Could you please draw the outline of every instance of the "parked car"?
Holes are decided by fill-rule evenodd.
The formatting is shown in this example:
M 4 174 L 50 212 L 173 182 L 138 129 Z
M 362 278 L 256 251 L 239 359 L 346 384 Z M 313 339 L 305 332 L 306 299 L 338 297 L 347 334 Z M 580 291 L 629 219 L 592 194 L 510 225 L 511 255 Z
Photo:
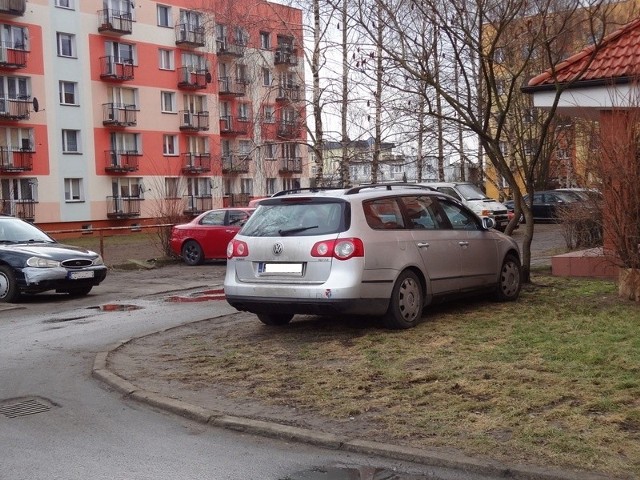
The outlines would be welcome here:
M 533 202 L 530 204 L 532 211 L 534 222 L 549 222 L 556 221 L 561 217 L 561 212 L 569 208 L 575 203 L 581 201 L 577 195 L 571 192 L 558 190 L 545 191 L 535 192 L 533 196 Z M 513 199 L 504 203 L 510 211 L 514 211 L 515 207 Z M 524 201 L 529 203 L 529 195 L 524 195 Z M 521 217 L 521 221 L 524 221 L 524 217 Z
M 227 245 L 240 229 L 253 212 L 255 208 L 221 208 L 204 212 L 187 223 L 173 226 L 169 243 L 172 253 L 182 258 L 187 265 L 193 266 L 202 264 L 205 260 L 222 259 L 226 258 Z
M 382 184 L 332 190 L 283 192 L 263 201 L 241 230 L 228 245 L 224 291 L 228 303 L 239 310 L 255 313 L 267 325 L 285 325 L 297 314 L 352 314 L 382 316 L 387 327 L 397 329 L 414 327 L 420 320 L 424 306 L 442 299 L 474 291 L 490 291 L 498 300 L 516 300 L 521 286 L 521 265 L 519 247 L 513 239 L 493 229 L 494 221 L 490 216 L 482 219 L 461 203 L 445 194 L 415 185 Z
M 106 277 L 107 269 L 98 253 L 82 248 L 59 243 L 34 225 L 15 217 L 0 216 L 0 302 L 15 302 L 21 294 L 33 294 L 53 290 L 62 293 L 79 296 L 87 295 L 93 287 L 99 285 Z
M 492 218 L 495 222 L 495 228 L 499 230 L 504 231 L 510 219 L 508 215 L 508 210 L 505 205 L 495 200 L 490 198 L 478 187 L 474 184 L 469 182 L 427 182 L 420 184 L 430 187 L 447 194 L 455 198 L 464 204 L 480 217 L 487 217 Z

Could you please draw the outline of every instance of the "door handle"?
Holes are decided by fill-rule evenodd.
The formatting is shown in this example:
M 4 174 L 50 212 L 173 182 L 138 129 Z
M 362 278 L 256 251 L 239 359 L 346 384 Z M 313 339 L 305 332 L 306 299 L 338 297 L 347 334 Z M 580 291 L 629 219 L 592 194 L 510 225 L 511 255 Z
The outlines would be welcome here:
M 429 243 L 425 242 L 419 242 L 418 244 L 417 242 L 417 247 L 420 248 L 428 248 L 430 246 Z
M 459 246 L 463 247 L 467 247 L 469 244 L 470 243 L 465 241 L 461 241 L 457 243 L 459 243 Z

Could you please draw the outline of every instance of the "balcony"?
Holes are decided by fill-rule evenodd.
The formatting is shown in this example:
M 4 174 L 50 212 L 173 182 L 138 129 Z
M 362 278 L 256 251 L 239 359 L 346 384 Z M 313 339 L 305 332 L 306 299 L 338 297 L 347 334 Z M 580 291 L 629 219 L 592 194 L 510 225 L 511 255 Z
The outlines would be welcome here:
M 246 47 L 246 42 L 235 39 L 230 40 L 226 39 L 216 38 L 216 52 L 219 57 L 228 57 L 239 58 L 243 57 Z
M 183 213 L 186 215 L 191 215 L 196 216 L 204 212 L 213 208 L 213 203 L 211 195 L 204 195 L 200 196 L 192 195 L 187 195 L 183 197 L 184 202 L 184 206 Z
M 35 221 L 35 207 L 36 201 L 29 199 L 22 199 L 18 200 L 8 199 L 0 199 L 0 214 L 12 216 L 28 221 Z
M 249 163 L 251 159 L 249 155 L 227 155 L 222 155 L 222 174 L 228 174 L 249 173 Z
M 140 216 L 140 210 L 142 198 L 138 197 L 112 196 L 107 196 L 107 218 L 122 219 L 136 217 Z
M 192 67 L 181 67 L 177 69 L 179 78 L 178 81 L 178 88 L 191 90 L 204 89 L 210 81 L 211 74 L 205 69 L 196 69 Z
M 251 195 L 247 193 L 231 193 L 228 195 L 228 199 L 225 206 L 232 207 L 248 207 Z
M 211 157 L 209 153 L 202 153 L 186 152 L 182 154 L 182 172 L 186 174 L 197 174 L 209 172 L 211 171 Z
M 277 136 L 281 138 L 287 139 L 298 138 L 301 133 L 301 125 L 296 121 L 292 121 L 284 120 L 277 123 Z
M 17 16 L 23 16 L 26 10 L 26 0 L 0 0 L 0 14 L 3 14 Z
M 123 151 L 109 150 L 105 152 L 106 162 L 105 171 L 111 173 L 125 173 L 137 171 L 139 167 L 139 153 L 135 151 Z
M 27 67 L 27 51 L 21 46 L 15 45 L 10 42 L 2 42 L 0 45 L 0 68 L 5 69 L 19 69 Z
M 10 98 L 6 96 L 0 98 L 0 121 L 6 120 L 4 121 L 28 120 L 30 117 L 30 107 L 32 104 L 31 99 L 28 95 L 23 98 Z
M 113 56 L 100 57 L 101 72 L 99 77 L 104 80 L 123 81 L 134 80 L 134 66 L 132 60 L 128 59 L 124 60 L 118 60 Z
M 193 48 L 205 46 L 205 36 L 204 27 L 200 26 L 195 26 L 185 23 L 175 25 L 175 32 L 176 38 L 175 45 L 182 47 L 191 47 Z
M 181 120 L 179 129 L 182 131 L 189 131 L 193 132 L 200 131 L 205 131 L 209 130 L 209 112 L 205 111 L 201 112 L 193 112 L 186 110 L 180 111 L 180 118 Z
M 248 80 L 244 79 L 236 79 L 233 77 L 221 77 L 218 79 L 219 83 L 219 96 L 226 96 L 241 97 L 246 95 Z
M 111 9 L 104 9 L 97 12 L 98 16 L 98 31 L 101 33 L 111 33 L 120 35 L 125 34 L 132 34 L 132 17 L 131 12 L 123 12 Z
M 1 146 L 0 149 L 0 173 L 16 173 L 28 171 L 31 171 L 33 167 L 33 153 L 30 149 L 25 149 L 14 147 Z
M 242 117 L 236 118 L 232 116 L 221 116 L 220 121 L 220 133 L 224 135 L 245 135 L 249 132 L 250 126 L 250 122 L 248 117 Z
M 302 99 L 302 95 L 301 90 L 299 85 L 287 84 L 289 85 L 282 85 L 278 86 L 276 97 L 276 101 L 283 102 L 297 102 Z
M 280 159 L 279 169 L 279 173 L 302 173 L 302 161 L 301 157 L 292 157 L 288 158 L 284 158 Z
M 126 105 L 113 103 L 102 104 L 103 110 L 103 126 L 122 127 L 135 126 L 137 123 L 137 112 L 136 105 Z
M 297 66 L 298 64 L 297 50 L 290 46 L 278 46 L 275 52 L 274 61 L 274 65 L 291 66 Z

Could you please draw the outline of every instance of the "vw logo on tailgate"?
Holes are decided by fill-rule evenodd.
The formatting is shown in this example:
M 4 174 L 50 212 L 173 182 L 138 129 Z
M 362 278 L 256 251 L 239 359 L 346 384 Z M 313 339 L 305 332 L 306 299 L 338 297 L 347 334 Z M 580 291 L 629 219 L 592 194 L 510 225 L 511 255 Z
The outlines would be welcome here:
M 284 249 L 284 245 L 280 242 L 278 242 L 273 245 L 273 251 L 274 255 L 278 256 L 282 254 Z

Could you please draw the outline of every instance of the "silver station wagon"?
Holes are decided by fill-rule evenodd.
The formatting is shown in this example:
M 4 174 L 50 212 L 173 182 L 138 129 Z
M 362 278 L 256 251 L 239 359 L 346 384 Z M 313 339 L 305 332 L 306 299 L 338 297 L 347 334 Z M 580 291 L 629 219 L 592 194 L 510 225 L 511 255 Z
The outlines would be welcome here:
M 261 201 L 258 208 L 228 246 L 224 290 L 228 303 L 239 310 L 255 313 L 266 325 L 285 325 L 297 314 L 333 315 L 346 314 L 381 316 L 387 328 L 400 329 L 413 327 L 420 321 L 424 306 L 436 301 L 484 289 L 501 301 L 517 300 L 521 286 L 521 267 L 519 247 L 513 239 L 492 228 L 495 224 L 491 218 L 481 219 L 458 201 L 442 193 L 414 185 L 398 184 L 379 184 L 340 189 L 284 191 Z

